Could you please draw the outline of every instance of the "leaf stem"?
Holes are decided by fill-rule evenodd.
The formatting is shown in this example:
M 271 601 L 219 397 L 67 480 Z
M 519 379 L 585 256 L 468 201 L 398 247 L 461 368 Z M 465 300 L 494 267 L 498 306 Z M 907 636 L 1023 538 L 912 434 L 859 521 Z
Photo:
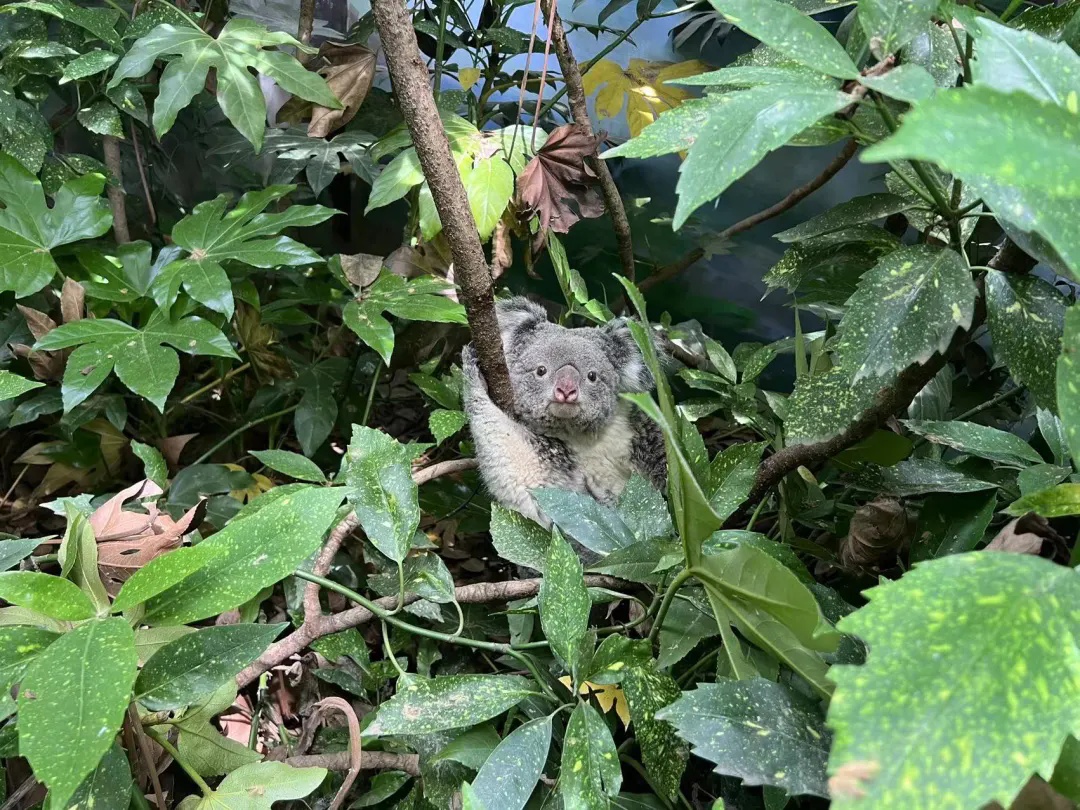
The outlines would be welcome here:
M 678 591 L 684 583 L 695 575 L 691 568 L 685 568 L 672 580 L 665 593 L 649 635 L 649 645 L 654 645 L 658 639 L 664 621 Z
M 198 398 L 215 387 L 222 384 L 237 375 L 242 373 L 251 367 L 251 362 L 246 362 L 241 365 L 229 371 L 220 377 L 205 385 L 181 399 L 177 405 L 170 409 L 170 412 L 174 411 L 180 405 L 185 405 Z
M 191 466 L 200 464 L 208 460 L 215 453 L 220 449 L 230 443 L 233 439 L 247 431 L 249 429 L 265 422 L 281 417 L 293 412 L 299 407 L 299 403 L 286 408 L 250 421 L 233 431 L 194 461 Z
M 371 384 L 366 401 L 364 410 L 360 424 L 362 426 L 366 426 L 369 420 L 381 371 L 383 367 L 382 362 L 378 361 L 374 374 L 373 373 Z
M 440 94 L 441 78 L 443 67 L 448 15 L 450 0 L 443 0 L 442 6 L 440 12 L 439 28 L 436 49 L 434 77 L 433 80 L 433 96 L 438 101 Z
M 1000 23 L 1004 23 L 1013 16 L 1020 7 L 1024 5 L 1025 0 L 1012 0 L 999 18 Z
M 200 774 L 184 761 L 178 751 L 168 740 L 166 736 L 162 734 L 153 727 L 144 727 L 144 732 L 149 736 L 178 763 L 192 781 L 198 786 L 204 797 L 210 797 L 213 791 Z

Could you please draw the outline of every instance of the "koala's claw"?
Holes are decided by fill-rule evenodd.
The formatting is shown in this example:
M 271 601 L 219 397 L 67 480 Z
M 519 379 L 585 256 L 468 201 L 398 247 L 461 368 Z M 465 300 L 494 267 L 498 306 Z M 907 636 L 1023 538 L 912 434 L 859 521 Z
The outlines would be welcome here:
M 464 347 L 462 351 L 462 369 L 465 382 L 467 389 L 472 389 L 486 393 L 486 384 L 479 368 L 475 349 L 471 344 Z

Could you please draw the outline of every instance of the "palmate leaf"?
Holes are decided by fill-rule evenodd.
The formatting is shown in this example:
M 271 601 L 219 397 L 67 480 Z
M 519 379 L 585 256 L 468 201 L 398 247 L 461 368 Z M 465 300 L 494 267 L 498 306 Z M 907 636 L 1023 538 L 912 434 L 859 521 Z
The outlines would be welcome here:
M 142 331 L 115 319 L 80 320 L 65 324 L 44 335 L 34 346 L 35 350 L 50 351 L 78 347 L 69 357 L 62 385 L 65 411 L 69 411 L 84 400 L 100 386 L 112 371 L 132 391 L 150 401 L 161 411 L 179 373 L 179 362 L 176 352 L 166 346 L 191 354 L 233 358 L 237 357 L 226 337 L 211 323 L 194 315 L 172 322 L 161 311 L 154 313 Z
M 307 70 L 289 53 L 268 48 L 280 46 L 304 47 L 291 36 L 280 32 L 271 32 L 257 23 L 240 18 L 232 18 L 215 38 L 193 26 L 161 24 L 135 42 L 116 68 L 109 86 L 116 87 L 125 79 L 145 76 L 158 59 L 171 55 L 180 57 L 169 62 L 162 73 L 153 116 L 154 129 L 160 137 L 170 130 L 177 116 L 204 87 L 210 67 L 216 71 L 217 101 L 227 118 L 259 152 L 263 142 L 267 109 L 265 99 L 252 69 L 272 79 L 285 91 L 324 107 L 340 110 L 341 104 L 318 74 Z
M 227 214 L 228 196 L 224 195 L 200 204 L 174 227 L 171 237 L 174 243 L 188 252 L 187 256 L 165 266 L 154 281 L 151 292 L 158 306 L 165 309 L 173 303 L 181 286 L 195 300 L 228 317 L 232 316 L 234 305 L 231 282 L 221 263 L 233 261 L 261 268 L 313 264 L 321 261 L 319 255 L 310 248 L 288 237 L 276 235 L 286 228 L 317 225 L 335 215 L 338 211 L 322 206 L 291 206 L 280 213 L 263 213 L 270 204 L 292 192 L 296 186 L 283 185 L 246 193 Z
M 0 292 L 11 290 L 20 298 L 38 291 L 50 282 L 58 268 L 50 253 L 51 248 L 103 235 L 111 226 L 112 218 L 107 201 L 100 197 L 106 179 L 100 174 L 87 174 L 65 183 L 54 196 L 52 209 L 48 206 L 40 181 L 10 154 L 0 153 L 0 202 L 4 206 L 0 213 Z
M 830 675 L 837 684 L 827 721 L 836 734 L 828 768 L 834 777 L 872 773 L 874 777 L 856 783 L 858 791 L 833 797 L 835 808 L 977 808 L 995 800 L 1007 808 L 1034 772 L 1049 777 L 1067 735 L 1080 733 L 1080 655 L 1077 636 L 1080 578 L 1076 571 L 1030 555 L 972 552 L 919 564 L 899 580 L 867 591 L 869 604 L 840 621 L 840 629 L 864 639 L 870 650 L 866 666 L 834 666 Z

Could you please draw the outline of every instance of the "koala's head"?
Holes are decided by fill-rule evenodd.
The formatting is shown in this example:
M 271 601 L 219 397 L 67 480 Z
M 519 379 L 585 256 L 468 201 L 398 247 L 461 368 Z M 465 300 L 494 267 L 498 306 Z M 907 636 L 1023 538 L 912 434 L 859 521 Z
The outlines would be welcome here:
M 509 371 L 513 385 L 518 418 L 539 433 L 561 435 L 597 432 L 615 417 L 620 393 L 649 391 L 654 384 L 625 320 L 617 319 L 602 327 L 566 328 L 549 322 L 543 309 L 527 299 L 519 297 L 498 302 L 498 318 Z

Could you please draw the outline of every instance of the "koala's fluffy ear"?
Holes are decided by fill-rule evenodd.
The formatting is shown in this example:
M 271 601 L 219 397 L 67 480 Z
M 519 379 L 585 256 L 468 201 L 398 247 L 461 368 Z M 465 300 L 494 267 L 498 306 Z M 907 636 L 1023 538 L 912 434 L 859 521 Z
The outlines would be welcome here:
M 600 328 L 606 354 L 620 376 L 620 391 L 627 393 L 642 393 L 652 390 L 655 384 L 652 375 L 646 366 L 625 318 L 615 318 Z
M 505 349 L 517 345 L 524 333 L 533 329 L 537 326 L 548 321 L 547 313 L 542 307 L 523 296 L 517 296 L 507 299 L 501 299 L 496 302 L 496 312 Z

